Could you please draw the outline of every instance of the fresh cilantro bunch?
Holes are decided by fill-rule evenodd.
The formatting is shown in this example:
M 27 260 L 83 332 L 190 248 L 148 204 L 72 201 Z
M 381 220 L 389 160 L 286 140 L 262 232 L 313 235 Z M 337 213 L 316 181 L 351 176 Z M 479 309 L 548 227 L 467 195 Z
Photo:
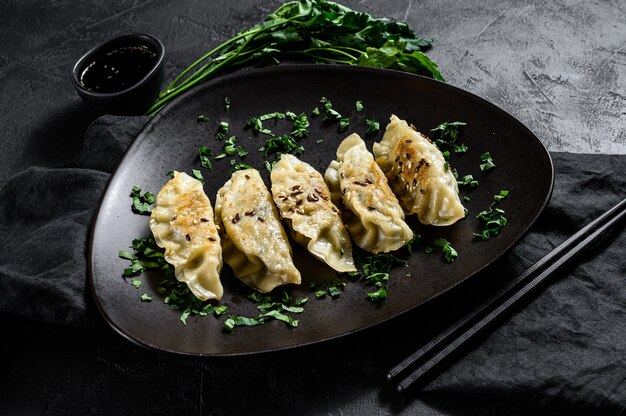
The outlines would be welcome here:
M 209 51 L 180 73 L 160 95 L 147 114 L 156 114 L 164 105 L 183 92 L 217 75 L 245 65 L 275 64 L 284 57 L 300 57 L 318 63 L 336 63 L 393 69 L 420 74 L 443 80 L 435 64 L 422 52 L 432 45 L 432 39 L 420 39 L 407 24 L 374 17 L 366 13 L 354 11 L 340 4 L 324 0 L 301 0 L 285 3 L 262 22 L 240 33 Z

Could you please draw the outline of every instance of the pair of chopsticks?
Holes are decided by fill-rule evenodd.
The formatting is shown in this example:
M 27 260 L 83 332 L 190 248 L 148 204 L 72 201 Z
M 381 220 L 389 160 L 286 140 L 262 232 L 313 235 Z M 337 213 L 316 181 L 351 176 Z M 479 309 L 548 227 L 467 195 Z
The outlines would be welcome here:
M 626 215 L 626 198 L 614 207 L 587 225 L 557 247 L 462 319 L 450 327 L 389 371 L 386 379 L 391 382 L 401 376 L 405 377 L 396 384 L 397 391 L 402 392 L 410 387 L 423 384 L 455 356 L 458 356 L 462 348 L 519 304 L 529 293 L 583 250 L 615 227 Z

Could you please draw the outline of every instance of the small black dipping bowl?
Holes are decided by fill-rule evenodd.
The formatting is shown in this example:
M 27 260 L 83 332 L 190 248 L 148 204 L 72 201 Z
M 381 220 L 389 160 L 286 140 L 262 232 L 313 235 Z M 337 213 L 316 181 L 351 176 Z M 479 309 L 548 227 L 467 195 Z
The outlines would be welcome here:
M 80 97 L 87 103 L 107 113 L 121 115 L 135 115 L 144 114 L 150 107 L 157 97 L 164 79 L 164 58 L 165 52 L 163 44 L 155 37 L 144 34 L 127 34 L 112 39 L 94 48 L 81 57 L 75 65 L 72 72 L 72 81 Z

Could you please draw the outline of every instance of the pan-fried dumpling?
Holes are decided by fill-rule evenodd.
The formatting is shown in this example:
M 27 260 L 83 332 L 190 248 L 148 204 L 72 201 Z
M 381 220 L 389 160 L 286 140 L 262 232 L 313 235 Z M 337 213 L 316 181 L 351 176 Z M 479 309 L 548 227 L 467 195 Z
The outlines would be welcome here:
M 301 284 L 301 275 L 293 263 L 290 246 L 285 232 L 280 222 L 277 210 L 273 203 L 272 198 L 258 171 L 254 169 L 246 169 L 234 172 L 230 180 L 218 191 L 215 210 L 216 220 L 222 232 L 224 259 L 231 267 L 234 273 L 242 282 L 262 293 L 266 293 L 278 286 L 290 283 Z
M 350 237 L 342 221 L 340 212 L 330 199 L 330 192 L 321 174 L 308 164 L 289 154 L 283 154 L 280 159 L 273 167 L 271 173 L 272 191 L 273 197 L 282 217 L 291 228 L 294 240 L 308 249 L 310 253 L 327 264 L 338 272 L 345 272 L 356 271 L 352 253 Z
M 392 115 L 381 142 L 373 144 L 373 152 L 377 162 L 385 173 L 406 214 L 417 214 L 419 219 L 423 224 L 441 226 L 450 225 L 465 217 L 465 212 L 458 195 L 458 185 L 441 152 L 427 137 L 418 132 L 404 120 Z
M 350 134 L 338 147 L 336 160 L 332 161 L 325 174 L 325 178 L 334 200 L 341 200 L 349 212 L 347 216 L 347 228 L 358 246 L 373 253 L 387 252 L 399 249 L 412 239 L 413 233 L 409 226 L 404 222 L 405 215 L 396 198 L 391 190 L 383 173 L 374 160 L 373 155 L 367 150 L 364 141 L 356 134 Z
M 222 250 L 218 233 L 213 217 L 213 210 L 200 182 L 184 173 L 174 172 L 174 178 L 167 182 L 159 192 L 151 214 L 150 227 L 158 246 L 165 249 L 164 259 L 174 267 L 176 279 L 187 283 L 193 294 L 201 300 L 214 299 L 221 299 L 223 290 L 220 280 L 220 272 L 222 268 Z

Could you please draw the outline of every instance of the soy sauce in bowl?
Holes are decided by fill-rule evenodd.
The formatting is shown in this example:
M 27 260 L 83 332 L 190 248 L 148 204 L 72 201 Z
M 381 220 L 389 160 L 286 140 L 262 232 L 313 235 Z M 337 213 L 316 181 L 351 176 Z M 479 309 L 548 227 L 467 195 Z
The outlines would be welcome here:
M 127 46 L 118 48 L 98 57 L 85 68 L 80 77 L 80 83 L 86 90 L 102 93 L 111 93 L 124 90 L 136 84 L 143 79 L 146 75 L 155 65 L 158 59 L 157 53 L 144 45 L 139 45 L 135 46 Z
M 104 112 L 111 114 L 138 115 L 146 113 L 159 94 L 161 85 L 164 79 L 164 59 L 165 51 L 162 43 L 155 37 L 145 34 L 127 34 L 112 39 L 94 48 L 82 56 L 77 62 L 72 71 L 72 80 L 75 88 L 82 99 L 87 103 Z

